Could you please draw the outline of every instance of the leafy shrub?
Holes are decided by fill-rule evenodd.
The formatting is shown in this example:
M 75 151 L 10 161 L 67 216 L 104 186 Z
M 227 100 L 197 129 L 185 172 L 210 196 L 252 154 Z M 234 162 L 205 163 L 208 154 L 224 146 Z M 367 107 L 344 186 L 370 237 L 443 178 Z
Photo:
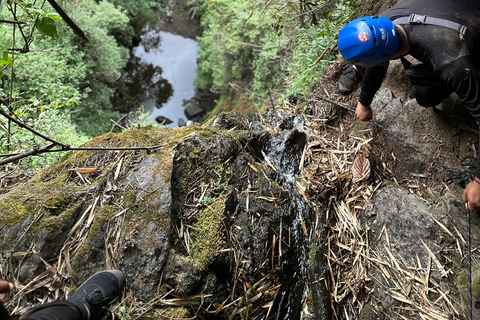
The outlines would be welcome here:
M 289 90 L 286 95 L 298 92 L 306 93 L 312 84 L 320 79 L 325 69 L 331 61 L 336 58 L 338 51 L 333 49 L 336 44 L 336 36 L 338 32 L 350 19 L 353 14 L 352 4 L 352 0 L 343 0 L 336 4 L 336 9 L 324 19 L 319 20 L 318 24 L 309 28 L 303 28 L 298 30 L 298 34 L 290 65 L 288 66 L 289 76 Z M 323 54 L 322 59 L 315 64 L 316 60 Z
M 77 147 L 87 142 L 90 139 L 80 131 L 71 121 L 69 113 L 61 109 L 48 109 L 43 112 L 39 112 L 34 121 L 33 118 L 25 123 L 31 127 L 41 128 L 41 133 L 55 140 L 69 145 L 73 147 Z M 0 153 L 19 152 L 31 149 L 34 146 L 41 146 L 45 144 L 43 140 L 29 131 L 19 127 L 15 124 L 11 122 L 11 130 L 12 134 L 10 140 L 11 145 L 9 152 L 7 146 L 7 138 L 6 134 L 0 134 Z M 47 153 L 42 155 L 25 158 L 21 161 L 22 167 L 26 170 L 39 170 L 49 165 L 58 159 L 61 153 Z M 5 118 L 0 118 L 0 129 L 3 133 L 7 127 L 7 122 Z
M 334 49 L 336 32 L 353 16 L 353 0 L 334 1 L 330 0 L 318 1 L 313 4 L 309 1 L 287 3 L 278 1 L 269 1 L 267 5 L 244 0 L 234 2 L 223 0 L 190 0 L 189 5 L 202 13 L 203 36 L 199 38 L 201 60 L 198 67 L 197 85 L 201 87 L 212 87 L 227 94 L 232 83 L 255 92 L 258 96 L 265 96 L 268 89 L 283 93 L 306 92 L 313 82 L 318 81 L 330 60 L 335 59 L 337 53 Z M 323 54 L 319 62 L 314 62 Z M 306 13 L 307 8 L 314 8 Z M 306 21 L 314 25 L 307 25 Z M 300 3 L 304 4 L 301 9 Z
M 273 82 L 277 81 L 275 76 L 279 70 L 279 55 L 287 41 L 284 37 L 278 36 L 275 29 L 270 22 L 270 14 L 262 12 L 262 7 L 246 0 L 241 0 L 233 2 L 222 0 L 205 0 L 202 4 L 203 13 L 201 22 L 204 29 L 203 36 L 199 38 L 200 54 L 202 58 L 198 66 L 198 71 L 197 85 L 201 87 L 213 86 L 216 90 L 227 91 L 230 83 L 240 83 L 240 85 L 251 86 L 256 90 L 263 91 Z

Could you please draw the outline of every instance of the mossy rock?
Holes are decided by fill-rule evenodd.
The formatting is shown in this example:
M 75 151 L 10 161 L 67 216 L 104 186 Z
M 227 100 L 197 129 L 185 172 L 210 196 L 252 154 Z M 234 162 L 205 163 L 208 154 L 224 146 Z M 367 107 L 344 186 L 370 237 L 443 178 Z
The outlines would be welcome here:
M 229 208 L 228 202 L 231 194 L 231 192 L 227 192 L 223 194 L 202 212 L 198 220 L 193 226 L 191 255 L 195 265 L 200 270 L 204 270 L 210 261 L 220 254 L 226 243 L 225 234 L 226 233 L 223 227 L 223 221 L 232 212 L 228 212 Z
M 471 269 L 472 289 L 473 315 L 473 319 L 480 319 L 480 265 L 472 265 Z M 468 282 L 467 271 L 465 267 L 458 275 L 456 279 L 457 286 L 460 294 L 463 308 L 466 312 L 468 305 Z

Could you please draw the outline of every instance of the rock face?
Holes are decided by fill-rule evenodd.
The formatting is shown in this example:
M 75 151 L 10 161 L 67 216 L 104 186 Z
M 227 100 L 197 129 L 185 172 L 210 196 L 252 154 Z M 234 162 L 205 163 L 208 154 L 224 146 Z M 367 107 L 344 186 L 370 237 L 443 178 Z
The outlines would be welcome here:
M 379 264 L 375 265 L 373 275 L 376 279 L 373 289 L 373 296 L 370 301 L 360 314 L 360 319 L 371 319 L 372 315 L 379 312 L 386 315 L 385 319 L 401 314 L 401 302 L 397 299 L 402 296 L 408 297 L 412 287 L 411 280 L 408 276 L 410 270 L 403 275 L 400 270 L 408 270 L 406 266 L 419 261 L 424 266 L 428 266 L 429 256 L 428 249 L 432 250 L 433 255 L 439 256 L 434 243 L 438 242 L 438 225 L 434 222 L 432 210 L 426 204 L 403 188 L 393 187 L 386 187 L 379 191 L 372 204 L 365 214 L 370 217 L 367 222 L 374 240 L 370 245 L 376 247 L 382 256 L 376 258 L 383 261 L 383 265 Z M 430 272 L 432 277 L 438 282 L 447 271 L 432 267 Z M 398 283 L 402 289 L 396 297 L 392 292 Z
M 205 114 L 205 109 L 199 105 L 199 103 L 193 100 L 189 100 L 191 101 L 188 101 L 185 107 L 184 113 L 187 119 L 190 120 L 194 119 L 196 120 Z
M 373 260 L 372 278 L 373 294 L 360 313 L 360 319 L 398 319 L 409 316 L 405 307 L 422 305 L 417 301 L 426 301 L 423 296 L 444 301 L 452 313 L 462 316 L 466 311 L 467 291 L 466 268 L 466 226 L 465 207 L 462 200 L 463 188 L 452 182 L 449 170 L 457 172 L 475 170 L 475 161 L 469 146 L 477 143 L 478 133 L 470 115 L 454 95 L 434 108 L 423 108 L 413 99 L 401 100 L 394 95 L 395 87 L 402 78 L 399 62 L 393 62 L 383 86 L 377 93 L 372 104 L 375 122 L 379 124 L 383 129 L 371 124 L 357 123 L 356 128 L 374 127 L 378 134 L 375 138 L 387 153 L 394 154 L 389 170 L 395 174 L 396 182 L 402 179 L 410 190 L 388 186 L 378 191 L 371 206 L 366 212 L 365 222 L 372 234 L 370 245 L 375 246 L 380 255 Z M 475 262 L 472 267 L 473 301 L 478 307 L 480 275 Z M 472 249 L 479 243 L 479 215 L 472 214 L 471 231 Z M 423 195 L 415 190 L 420 187 L 426 188 L 427 192 L 423 194 L 424 199 L 418 198 Z M 445 319 L 445 314 L 432 314 L 431 318 Z M 474 318 L 479 318 L 478 309 L 474 308 Z M 421 286 L 419 281 L 430 284 Z
M 190 296 L 192 305 L 204 302 L 204 312 L 217 312 L 222 319 L 236 314 L 263 317 L 270 314 L 282 319 L 308 318 L 303 306 L 308 302 L 308 315 L 318 319 L 330 318 L 329 295 L 323 282 L 325 275 L 324 255 L 315 248 L 315 265 L 309 261 L 312 240 L 322 244 L 322 239 L 309 239 L 307 227 L 319 216 L 311 209 L 299 192 L 295 183 L 300 171 L 300 164 L 307 141 L 307 128 L 303 116 L 276 111 L 268 115 L 270 123 L 258 115 L 223 114 L 205 126 L 169 129 L 145 128 L 101 136 L 91 141 L 87 146 L 138 146 L 163 145 L 150 152 L 140 151 L 99 151 L 71 153 L 56 165 L 40 173 L 26 184 L 4 196 L 0 205 L 0 232 L 4 235 L 0 250 L 12 267 L 8 272 L 22 283 L 38 289 L 17 295 L 9 304 L 27 306 L 34 296 L 64 297 L 90 275 L 105 268 L 118 268 L 124 271 L 127 281 L 127 291 L 141 301 L 147 302 L 156 297 Z M 82 173 L 79 167 L 92 169 L 90 173 Z M 42 291 L 47 286 L 51 293 Z

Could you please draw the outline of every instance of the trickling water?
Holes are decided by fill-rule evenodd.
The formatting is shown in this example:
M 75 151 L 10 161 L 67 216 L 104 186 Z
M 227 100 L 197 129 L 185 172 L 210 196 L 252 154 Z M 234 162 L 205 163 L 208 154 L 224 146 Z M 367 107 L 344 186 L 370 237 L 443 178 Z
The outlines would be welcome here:
M 307 263 L 308 256 L 307 251 L 307 237 L 304 232 L 300 215 L 306 220 L 310 209 L 298 191 L 296 184 L 296 178 L 299 174 L 299 163 L 303 153 L 303 149 L 306 143 L 306 136 L 304 132 L 295 130 L 284 135 L 272 138 L 266 154 L 276 165 L 280 176 L 279 181 L 288 192 L 291 199 L 289 213 L 291 220 L 285 227 L 291 230 L 291 249 L 282 258 L 282 281 L 281 297 L 279 300 L 279 314 L 285 319 L 300 319 L 300 315 L 302 310 L 302 304 L 306 296 L 308 288 Z
M 127 87 L 127 92 L 137 101 L 137 105 L 144 105 L 144 111 L 150 111 L 150 120 L 155 121 L 156 117 L 163 116 L 173 121 L 168 127 L 177 127 L 179 118 L 187 120 L 184 114 L 184 102 L 190 99 L 195 95 L 194 80 L 196 76 L 196 71 L 199 45 L 197 41 L 187 38 L 158 30 L 155 26 L 151 25 L 144 29 L 140 44 L 132 50 L 133 57 L 130 62 L 125 80 Z

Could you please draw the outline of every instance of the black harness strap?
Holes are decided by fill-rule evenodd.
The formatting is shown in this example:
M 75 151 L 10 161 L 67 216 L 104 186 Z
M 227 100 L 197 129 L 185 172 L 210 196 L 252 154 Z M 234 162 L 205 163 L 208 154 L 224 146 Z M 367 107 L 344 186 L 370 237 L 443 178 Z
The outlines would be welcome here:
M 458 23 L 448 20 L 439 18 L 431 17 L 425 15 L 413 14 L 409 15 L 411 16 L 406 17 L 402 17 L 394 20 L 393 23 L 396 24 L 409 24 L 416 25 L 420 24 L 440 26 L 452 29 L 456 31 L 464 37 L 467 31 L 467 27 Z

